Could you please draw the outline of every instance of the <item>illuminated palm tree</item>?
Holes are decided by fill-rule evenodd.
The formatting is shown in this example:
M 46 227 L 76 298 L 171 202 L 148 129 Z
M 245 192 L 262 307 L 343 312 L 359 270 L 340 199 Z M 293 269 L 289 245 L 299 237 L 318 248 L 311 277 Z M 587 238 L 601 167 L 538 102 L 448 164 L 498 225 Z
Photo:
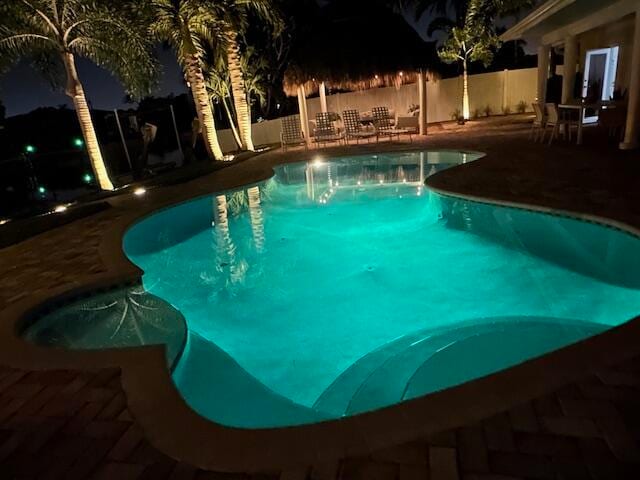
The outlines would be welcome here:
M 254 150 L 251 132 L 251 113 L 249 105 L 238 38 L 239 33 L 245 30 L 248 24 L 250 15 L 256 16 L 261 20 L 273 25 L 277 34 L 282 29 L 282 21 L 278 10 L 275 6 L 274 0 L 217 0 L 208 2 L 215 13 L 216 22 L 221 28 L 218 39 L 225 48 L 229 74 L 238 127 L 242 148 L 249 150 Z
M 217 255 L 217 270 L 225 275 L 225 284 L 227 288 L 237 285 L 241 285 L 244 281 L 248 268 L 248 263 L 243 258 L 238 258 L 236 246 L 231 235 L 229 220 L 229 203 L 225 195 L 218 195 L 213 198 L 213 208 L 214 228 L 212 229 Z M 238 194 L 244 196 L 244 192 L 235 192 Z
M 183 69 L 192 92 L 206 148 L 209 156 L 217 160 L 222 160 L 223 154 L 218 140 L 211 102 L 207 91 L 205 79 L 203 72 L 203 60 L 205 56 L 207 46 L 212 44 L 218 37 L 221 26 L 217 16 L 218 12 L 213 2 L 206 2 L 202 0 L 150 0 L 153 18 L 150 30 L 152 35 L 156 40 L 168 42 L 174 50 L 178 61 Z
M 512 15 L 525 8 L 529 8 L 534 5 L 534 0 L 470 0 L 466 7 L 463 23 L 448 29 L 448 38 L 438 53 L 442 61 L 449 63 L 461 62 L 463 67 L 463 119 L 468 120 L 470 116 L 468 81 L 468 63 L 475 61 L 482 62 L 486 68 L 493 60 L 495 50 L 501 45 L 495 26 L 495 20 L 499 17 Z
M 11 65 L 20 59 L 26 58 L 58 87 L 66 83 L 65 92 L 72 100 L 78 117 L 90 161 L 99 186 L 105 190 L 112 190 L 113 186 L 103 159 L 82 84 L 76 66 L 76 57 L 84 57 L 115 74 L 131 96 L 137 97 L 147 94 L 151 91 L 156 70 L 156 64 L 145 34 L 144 18 L 135 6 L 122 1 L 96 0 L 13 0 L 0 2 L 0 59 L 5 67 Z
M 248 200 L 248 207 L 252 231 L 254 243 L 257 252 L 259 253 L 263 252 L 265 243 L 264 218 L 261 203 L 261 195 L 259 186 L 255 186 L 247 190 L 246 193 Z

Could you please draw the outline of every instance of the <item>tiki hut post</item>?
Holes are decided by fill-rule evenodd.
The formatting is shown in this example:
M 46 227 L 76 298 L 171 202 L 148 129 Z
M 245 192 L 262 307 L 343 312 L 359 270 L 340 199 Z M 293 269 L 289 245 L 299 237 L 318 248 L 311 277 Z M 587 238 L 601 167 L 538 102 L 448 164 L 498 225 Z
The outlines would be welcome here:
M 327 113 L 328 111 L 327 105 L 326 90 L 326 85 L 324 81 L 323 80 L 320 84 L 319 89 L 320 98 L 321 112 L 323 113 Z
M 427 81 L 425 72 L 421 69 L 418 75 L 419 103 L 419 134 L 424 136 L 427 135 Z
M 310 141 L 309 123 L 307 107 L 306 93 L 304 84 L 298 86 L 298 97 L 299 113 L 302 131 L 304 135 L 306 142 L 309 143 Z

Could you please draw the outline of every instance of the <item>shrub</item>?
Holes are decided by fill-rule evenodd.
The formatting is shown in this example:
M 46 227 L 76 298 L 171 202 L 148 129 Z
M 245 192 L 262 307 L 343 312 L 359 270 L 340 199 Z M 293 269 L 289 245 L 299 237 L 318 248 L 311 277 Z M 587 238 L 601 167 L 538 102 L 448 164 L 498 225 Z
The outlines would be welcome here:
M 510 115 L 511 113 L 511 107 L 507 105 L 502 108 L 502 111 L 504 115 Z
M 490 105 L 488 105 L 484 108 L 484 112 L 485 116 L 490 117 L 493 112 L 493 111 Z
M 477 109 L 474 109 L 471 116 L 472 116 L 472 119 L 476 120 L 481 116 L 481 112 L 480 109 L 476 108 Z
M 521 100 L 517 105 L 517 112 L 520 113 L 526 113 L 528 106 L 527 102 L 525 100 Z
M 451 119 L 455 121 L 457 121 L 461 119 L 462 118 L 462 114 L 460 110 L 461 109 L 455 109 L 451 114 Z

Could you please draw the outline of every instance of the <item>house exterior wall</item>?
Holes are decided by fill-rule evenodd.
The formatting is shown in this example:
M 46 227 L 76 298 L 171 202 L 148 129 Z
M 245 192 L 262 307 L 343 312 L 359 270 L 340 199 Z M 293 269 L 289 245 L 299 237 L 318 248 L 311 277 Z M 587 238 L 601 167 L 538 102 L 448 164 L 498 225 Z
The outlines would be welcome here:
M 619 46 L 620 50 L 616 83 L 616 89 L 627 90 L 629 86 L 630 80 L 635 19 L 634 15 L 629 15 L 617 21 L 583 33 L 578 36 L 579 50 L 580 71 L 584 72 L 586 56 L 587 51 L 602 48 Z

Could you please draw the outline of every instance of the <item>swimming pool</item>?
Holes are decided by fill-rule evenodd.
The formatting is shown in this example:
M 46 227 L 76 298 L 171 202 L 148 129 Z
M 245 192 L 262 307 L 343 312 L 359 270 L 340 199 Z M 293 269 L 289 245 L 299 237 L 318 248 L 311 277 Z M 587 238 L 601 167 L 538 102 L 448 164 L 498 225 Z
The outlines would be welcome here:
M 169 355 L 174 382 L 189 405 L 204 417 L 227 426 L 254 428 L 298 425 L 348 416 L 385 407 L 487 375 L 596 334 L 633 318 L 640 310 L 640 239 L 622 231 L 578 220 L 440 196 L 423 188 L 423 178 L 445 168 L 475 159 L 476 155 L 458 152 L 423 152 L 321 160 L 279 167 L 271 180 L 239 191 L 205 197 L 153 214 L 129 229 L 123 247 L 130 259 L 144 270 L 143 291 L 153 305 L 169 302 L 164 311 L 174 320 L 142 322 L 153 332 L 165 330 L 151 339 L 139 327 L 147 309 L 121 307 L 109 324 L 122 335 L 128 314 L 136 321 L 128 342 L 152 343 L 164 335 L 174 351 L 187 339 L 181 356 Z M 70 305 L 34 324 L 25 335 L 41 343 L 56 344 L 56 319 L 77 307 Z M 68 346 L 95 347 L 79 341 L 85 337 L 110 339 L 88 327 L 93 333 L 65 339 Z M 186 331 L 174 317 L 175 309 L 186 319 Z M 129 298 L 131 293 L 117 293 L 118 297 Z M 114 303 L 103 299 L 97 307 Z

